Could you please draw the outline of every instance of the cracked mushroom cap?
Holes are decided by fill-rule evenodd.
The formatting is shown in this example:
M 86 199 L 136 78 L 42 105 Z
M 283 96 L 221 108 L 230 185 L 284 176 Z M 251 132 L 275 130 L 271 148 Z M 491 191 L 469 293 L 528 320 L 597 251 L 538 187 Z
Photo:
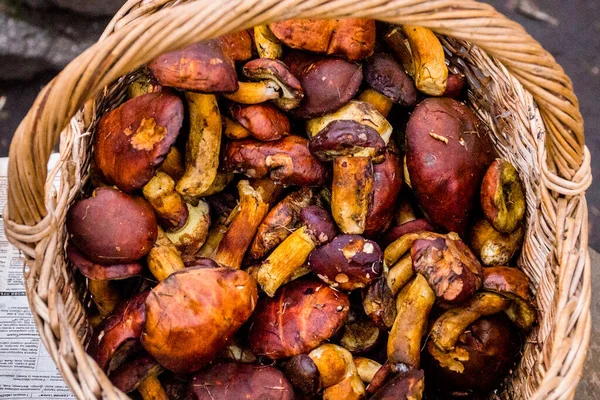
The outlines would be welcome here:
M 411 107 L 415 105 L 417 101 L 417 91 L 414 82 L 399 63 L 390 55 L 384 53 L 377 53 L 367 60 L 364 73 L 366 82 L 374 89 L 380 93 L 386 96 L 393 102 L 405 107 Z
M 319 159 L 323 161 L 331 161 L 337 157 L 350 155 L 361 156 L 374 156 L 383 152 L 386 146 L 384 141 L 376 130 L 368 126 L 355 121 L 347 120 L 336 120 L 331 122 L 315 136 L 310 141 L 309 148 L 312 154 Z
M 282 62 L 278 60 L 266 58 L 260 58 L 252 60 L 245 64 L 242 70 L 243 74 L 249 79 L 254 81 L 265 80 L 270 80 L 276 83 L 279 87 L 280 97 L 272 101 L 283 110 L 290 110 L 297 107 L 300 103 L 304 96 L 304 92 L 300 82 L 289 70 L 287 66 Z
M 233 60 L 226 55 L 219 39 L 215 39 L 194 44 L 173 52 L 162 54 L 149 63 L 148 67 L 162 85 L 169 86 L 184 90 L 207 93 L 235 92 L 238 88 L 237 76 Z
M 68 232 L 72 235 L 71 242 L 91 261 L 101 264 L 127 264 L 132 263 L 147 255 L 156 240 L 158 227 L 154 211 L 148 202 L 140 197 L 132 196 L 115 189 L 107 187 L 96 188 L 90 198 L 77 201 L 69 210 L 66 221 Z
M 268 357 L 272 359 L 282 359 L 309 352 L 331 337 L 343 326 L 350 307 L 348 296 L 333 289 L 321 282 L 310 279 L 299 279 L 282 286 L 273 297 L 264 297 L 259 303 L 253 317 L 249 335 L 250 345 L 254 354 Z
M 308 266 L 317 276 L 332 287 L 347 291 L 365 287 L 380 276 L 382 272 L 382 260 L 383 254 L 377 243 L 357 235 L 339 235 L 329 243 L 313 251 L 308 259 Z
M 180 132 L 184 116 L 184 108 L 181 99 L 176 95 L 167 91 L 163 91 L 156 93 L 150 93 L 136 97 L 124 103 L 117 108 L 103 115 L 98 124 L 94 140 L 94 160 L 96 165 L 100 170 L 107 183 L 113 184 L 123 191 L 130 192 L 140 189 L 149 182 L 166 157 Z

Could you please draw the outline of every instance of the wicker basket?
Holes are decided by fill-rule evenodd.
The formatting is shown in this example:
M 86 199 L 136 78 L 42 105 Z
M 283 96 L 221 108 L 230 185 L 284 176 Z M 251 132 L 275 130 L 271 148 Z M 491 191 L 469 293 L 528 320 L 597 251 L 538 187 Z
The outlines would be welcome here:
M 527 233 L 519 264 L 533 283 L 540 324 L 530 333 L 519 368 L 506 381 L 500 397 L 515 399 L 568 399 L 574 396 L 589 342 L 591 294 L 587 212 L 585 189 L 591 184 L 590 155 L 584 144 L 583 123 L 569 78 L 554 60 L 524 29 L 487 5 L 468 0 L 203 0 L 191 1 L 129 0 L 111 21 L 100 41 L 74 60 L 41 93 L 16 132 L 10 148 L 9 201 L 4 213 L 6 235 L 26 256 L 25 276 L 28 298 L 41 339 L 77 398 L 124 398 L 84 350 L 89 328 L 80 295 L 83 286 L 75 283 L 63 256 L 66 243 L 65 214 L 87 180 L 92 132 L 99 114 L 123 101 L 125 87 L 135 69 L 160 54 L 211 37 L 279 19 L 298 18 L 369 17 L 393 23 L 426 26 L 441 35 L 453 67 L 467 75 L 470 85 L 470 103 L 490 126 L 499 153 L 517 165 L 527 190 Z M 48 175 L 46 161 L 60 137 L 60 163 Z M 52 182 L 58 171 L 62 174 L 59 187 L 53 189 Z

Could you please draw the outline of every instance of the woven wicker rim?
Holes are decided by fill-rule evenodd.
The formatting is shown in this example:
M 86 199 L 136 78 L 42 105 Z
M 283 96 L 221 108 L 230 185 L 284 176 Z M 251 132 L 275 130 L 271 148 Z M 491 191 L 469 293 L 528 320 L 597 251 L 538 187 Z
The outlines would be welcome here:
M 25 270 L 27 293 L 40 336 L 77 398 L 127 398 L 115 388 L 84 350 L 87 325 L 78 287 L 73 281 L 64 261 L 65 232 L 64 224 L 67 207 L 78 194 L 86 174 L 89 156 L 89 134 L 98 113 L 122 100 L 123 76 L 160 54 L 201 40 L 275 20 L 294 18 L 368 17 L 393 23 L 425 26 L 444 36 L 455 67 L 466 73 L 473 88 L 470 99 L 482 119 L 492 127 L 494 139 L 500 153 L 517 165 L 526 186 L 528 206 L 527 226 L 528 232 L 519 264 L 534 283 L 541 324 L 530 336 L 519 368 L 507 382 L 502 398 L 572 399 L 579 380 L 589 341 L 591 288 L 590 263 L 587 247 L 588 231 L 585 191 L 591 183 L 590 155 L 584 143 L 583 122 L 570 80 L 551 56 L 515 22 L 509 20 L 488 5 L 467 0 L 319 0 L 218 0 L 175 1 L 163 0 L 129 0 L 110 23 L 100 41 L 77 58 L 42 91 L 16 132 L 10 148 L 8 205 L 4 212 L 5 231 L 10 241 L 22 250 L 27 259 Z M 51 152 L 60 136 L 60 164 L 48 176 L 45 166 Z M 60 187 L 55 191 L 50 184 L 58 171 L 62 172 Z

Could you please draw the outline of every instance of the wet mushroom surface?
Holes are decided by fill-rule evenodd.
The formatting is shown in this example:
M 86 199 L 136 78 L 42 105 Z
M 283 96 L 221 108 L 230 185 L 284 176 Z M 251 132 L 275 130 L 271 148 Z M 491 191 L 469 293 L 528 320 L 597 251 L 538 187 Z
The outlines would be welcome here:
M 498 156 L 488 127 L 468 101 L 469 74 L 446 59 L 442 43 L 432 31 L 419 26 L 395 26 L 367 18 L 276 21 L 204 41 L 156 57 L 127 80 L 112 109 L 102 110 L 94 129 L 90 184 L 85 184 L 68 211 L 65 256 L 74 275 L 85 284 L 81 299 L 89 316 L 90 339 L 86 350 L 119 390 L 141 399 L 434 399 L 477 398 L 502 389 L 503 381 L 514 369 L 537 323 L 536 300 L 529 272 L 520 268 L 519 255 L 528 236 L 527 183 L 513 159 Z

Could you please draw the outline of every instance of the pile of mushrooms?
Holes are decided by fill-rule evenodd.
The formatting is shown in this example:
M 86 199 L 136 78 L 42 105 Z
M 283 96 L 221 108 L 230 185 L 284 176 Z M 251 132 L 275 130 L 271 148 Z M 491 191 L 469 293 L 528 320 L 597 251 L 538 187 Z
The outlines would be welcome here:
M 87 351 L 118 389 L 145 399 L 403 399 L 475 397 L 498 388 L 519 359 L 523 335 L 537 323 L 527 276 L 514 265 L 525 233 L 525 189 L 513 164 L 496 156 L 487 127 L 466 103 L 467 79 L 447 66 L 441 42 L 428 28 L 393 26 L 367 19 L 289 20 L 258 26 L 161 55 L 137 72 L 120 107 L 104 112 L 94 130 L 92 182 L 68 211 L 69 242 L 65 252 L 76 273 L 84 276 L 90 293 L 89 319 L 93 333 Z

